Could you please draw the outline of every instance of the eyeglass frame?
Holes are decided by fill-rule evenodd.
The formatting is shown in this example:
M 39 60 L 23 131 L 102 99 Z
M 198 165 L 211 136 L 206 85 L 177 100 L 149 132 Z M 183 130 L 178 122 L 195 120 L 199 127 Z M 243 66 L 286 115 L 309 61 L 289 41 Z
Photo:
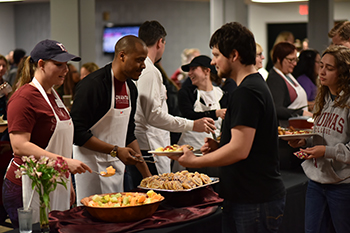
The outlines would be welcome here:
M 285 57 L 285 58 L 289 63 L 293 63 L 294 62 L 298 63 L 299 59 L 300 58 L 289 58 Z

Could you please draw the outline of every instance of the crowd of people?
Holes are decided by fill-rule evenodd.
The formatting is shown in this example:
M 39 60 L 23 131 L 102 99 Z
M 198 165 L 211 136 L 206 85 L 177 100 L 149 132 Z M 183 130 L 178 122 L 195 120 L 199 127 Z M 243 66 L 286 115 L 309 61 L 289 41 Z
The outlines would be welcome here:
M 72 62 L 81 61 L 80 57 L 69 53 L 60 42 L 48 39 L 39 42 L 27 57 L 23 49 L 14 49 L 11 73 L 10 63 L 5 56 L 0 56 L 0 113 L 8 122 L 7 137 L 13 152 L 2 186 L 3 207 L 0 211 L 7 213 L 14 227 L 18 227 L 17 209 L 29 203 L 28 193 L 31 189 L 31 181 L 24 176 L 20 179 L 15 178 L 15 170 L 23 164 L 22 157 L 32 155 L 38 159 L 42 156 L 56 159 L 61 155 L 67 163 L 69 170 L 74 176 L 75 184 L 70 177 L 67 189 L 58 185 L 51 197 L 51 209 L 65 211 L 85 197 L 98 193 L 107 193 L 129 191 L 137 187 L 144 177 L 186 169 L 220 177 L 220 184 L 215 190 L 223 199 L 222 232 L 277 232 L 282 221 L 286 199 L 286 192 L 280 173 L 282 156 L 293 156 L 293 152 L 300 150 L 306 154 L 306 160 L 300 165 L 309 179 L 306 197 L 305 218 L 305 232 L 347 232 L 350 227 L 347 215 L 350 211 L 350 137 L 348 131 L 350 123 L 350 21 L 345 21 L 336 25 L 328 34 L 333 43 L 322 53 L 306 46 L 300 50 L 295 46 L 293 34 L 286 32 L 281 33 L 270 53 L 272 65 L 269 70 L 263 69 L 263 48 L 255 41 L 253 33 L 238 22 L 227 23 L 213 33 L 208 43 L 213 56 L 204 55 L 197 49 L 184 49 L 182 66 L 168 79 L 160 62 L 166 46 L 166 29 L 157 21 L 146 21 L 140 27 L 138 36 L 124 36 L 115 44 L 115 53 L 112 62 L 100 68 L 94 63 L 83 64 L 79 71 Z M 313 136 L 307 139 L 283 141 L 278 138 L 278 126 L 287 127 L 291 117 L 314 118 Z M 153 156 L 145 162 L 144 157 L 149 156 L 148 151 L 172 144 L 170 132 L 180 133 L 181 137 L 176 138 L 178 144 L 189 144 L 202 152 L 204 156 L 197 156 L 186 147 L 182 156 Z M 106 178 L 91 172 L 104 170 L 111 165 L 116 169 L 116 175 Z M 34 211 L 34 222 L 39 220 L 39 196 L 34 196 L 31 206 Z M 170 110 L 167 96 L 170 92 L 177 100 Z M 68 107 L 63 96 L 70 96 L 73 104 Z

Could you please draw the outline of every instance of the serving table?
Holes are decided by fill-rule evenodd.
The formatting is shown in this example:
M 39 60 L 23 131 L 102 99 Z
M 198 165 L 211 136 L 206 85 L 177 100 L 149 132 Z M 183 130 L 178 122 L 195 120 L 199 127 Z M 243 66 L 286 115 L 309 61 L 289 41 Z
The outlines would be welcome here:
M 66 211 L 51 211 L 49 215 L 50 223 L 50 232 L 71 233 L 78 233 L 85 232 L 94 233 L 131 232 L 154 233 L 177 232 L 182 231 L 187 232 L 200 230 L 204 232 L 221 232 L 221 209 L 220 205 L 224 199 L 219 198 L 217 193 L 213 191 L 212 187 L 209 186 L 187 192 L 160 192 L 166 198 L 160 205 L 157 211 L 150 217 L 135 222 L 117 223 L 110 223 L 101 221 L 91 216 L 83 205 Z M 33 232 L 37 232 L 39 226 L 38 224 L 33 224 Z M 138 189 L 133 191 L 144 192 L 147 190 Z

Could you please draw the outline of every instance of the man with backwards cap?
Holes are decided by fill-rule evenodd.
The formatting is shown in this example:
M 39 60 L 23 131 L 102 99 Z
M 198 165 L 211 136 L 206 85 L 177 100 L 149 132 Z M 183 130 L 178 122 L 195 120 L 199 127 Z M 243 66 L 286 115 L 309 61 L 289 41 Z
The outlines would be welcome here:
M 73 127 L 72 121 L 68 112 L 53 86 L 63 84 L 65 75 L 68 71 L 67 64 L 68 61 L 80 61 L 80 57 L 68 53 L 63 44 L 52 40 L 45 40 L 38 43 L 31 52 L 24 65 L 24 70 L 30 72 L 23 72 L 22 77 L 24 84 L 13 94 L 8 103 L 8 126 L 11 144 L 15 156 L 9 166 L 3 186 L 3 198 L 4 206 L 9 216 L 14 227 L 18 227 L 18 222 L 17 209 L 24 206 L 28 206 L 32 190 L 31 181 L 26 175 L 19 179 L 15 178 L 15 171 L 23 164 L 22 157 L 33 155 L 38 161 L 42 155 L 54 159 L 62 156 L 67 163 L 70 172 L 74 174 L 77 173 L 91 172 L 91 169 L 85 164 L 76 159 L 72 159 Z M 52 210 L 68 210 L 75 199 L 74 193 L 69 175 L 69 181 L 66 188 L 59 184 L 54 191 L 50 193 L 50 205 Z M 33 222 L 39 221 L 39 197 L 36 191 L 30 206 L 33 208 Z M 30 76 L 34 73 L 34 77 Z
M 134 120 L 134 115 L 136 110 L 137 90 L 132 80 L 137 80 L 145 66 L 144 62 L 147 56 L 147 48 L 143 41 L 134 36 L 125 36 L 118 41 L 115 46 L 115 54 L 112 63 L 108 64 L 104 67 L 88 75 L 78 83 L 72 108 L 71 113 L 75 129 L 73 154 L 74 158 L 80 159 L 89 165 L 94 171 L 104 171 L 107 167 L 112 166 L 116 169 L 116 175 L 109 177 L 104 177 L 94 174 L 85 174 L 76 176 L 77 203 L 83 198 L 98 193 L 107 193 L 120 192 L 124 191 L 124 179 L 125 165 L 136 165 L 137 171 L 143 178 L 151 175 L 145 162 L 143 162 L 138 158 L 141 154 L 138 143 L 134 134 L 135 125 Z

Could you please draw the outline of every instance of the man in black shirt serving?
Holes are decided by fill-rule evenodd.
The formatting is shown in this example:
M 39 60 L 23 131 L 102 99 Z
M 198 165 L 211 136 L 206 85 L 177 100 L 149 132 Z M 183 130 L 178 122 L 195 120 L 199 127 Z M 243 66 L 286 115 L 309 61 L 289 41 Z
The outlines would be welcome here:
M 254 68 L 256 52 L 254 36 L 248 29 L 235 22 L 224 25 L 213 34 L 210 41 L 213 57 L 211 64 L 215 65 L 219 76 L 232 78 L 237 84 L 237 89 L 230 95 L 226 114 L 223 124 L 220 144 L 212 139 L 207 138 L 201 150 L 205 156 L 197 157 L 189 150 L 184 149 L 184 155 L 178 158 L 172 157 L 172 159 L 177 159 L 182 166 L 194 168 L 205 167 L 220 167 L 220 196 L 224 198 L 222 228 L 224 232 L 277 232 L 282 220 L 285 202 L 285 189 L 279 171 L 277 119 L 272 98 L 268 88 L 263 78 Z

